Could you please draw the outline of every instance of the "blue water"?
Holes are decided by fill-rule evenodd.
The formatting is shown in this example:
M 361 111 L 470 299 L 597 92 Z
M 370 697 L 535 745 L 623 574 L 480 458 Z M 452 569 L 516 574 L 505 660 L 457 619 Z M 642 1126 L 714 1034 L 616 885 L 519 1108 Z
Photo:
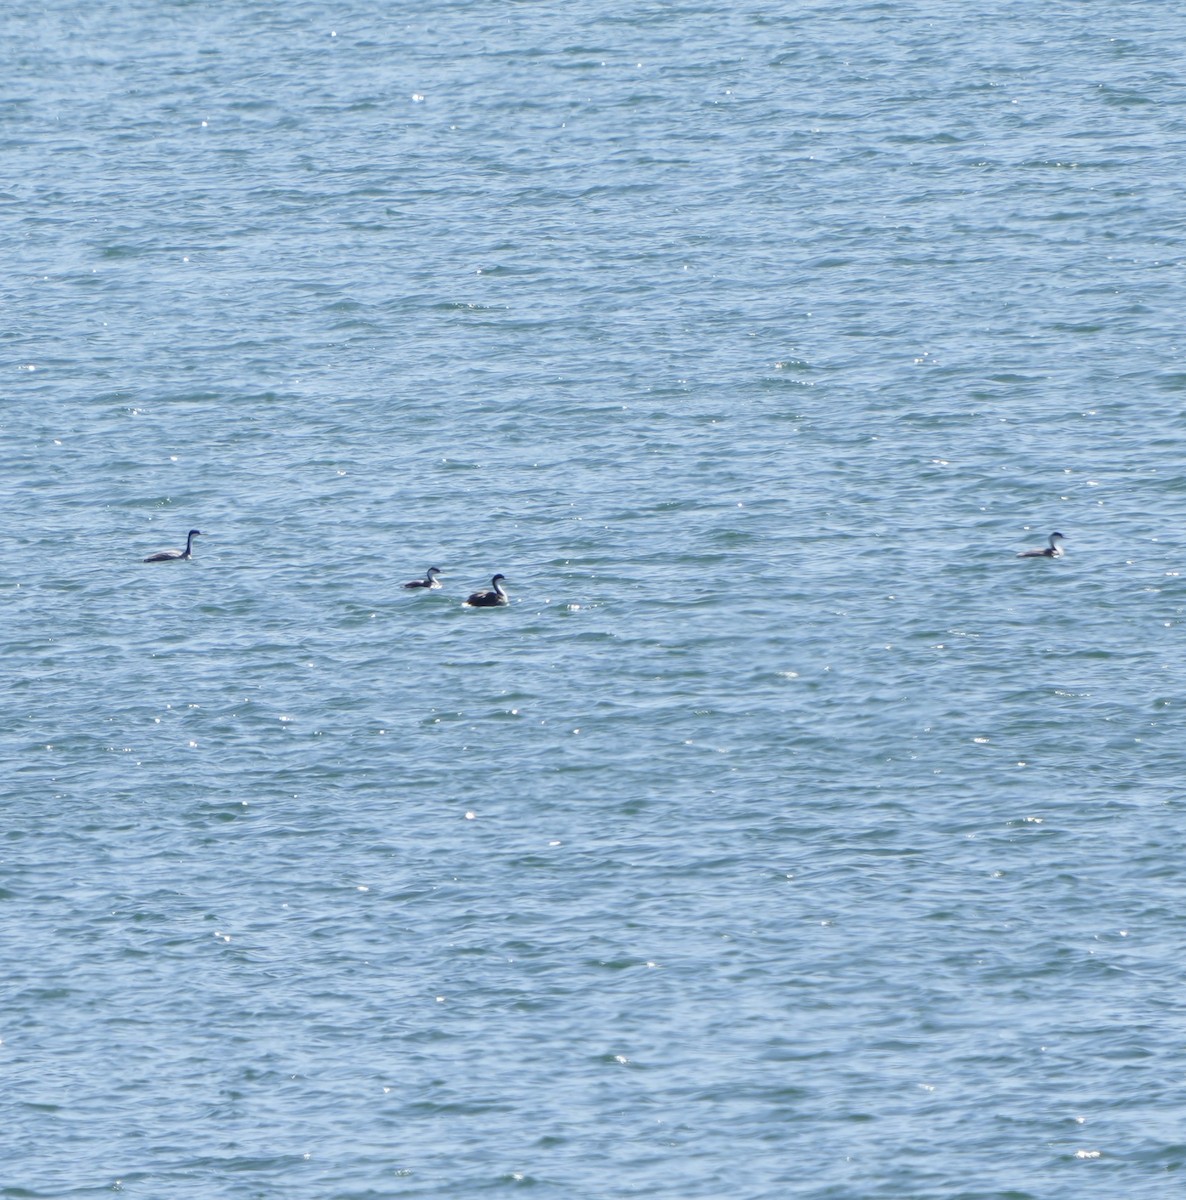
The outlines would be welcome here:
M 1184 668 L 1186 534 L 1182 16 L 1167 3 L 597 3 L 575 6 L 466 0 L 424 5 L 41 0 L 0 11 L 0 592 L 0 1197 L 61 1200 L 118 1192 L 150 1200 L 315 1200 L 532 1195 L 557 1199 L 1160 1200 L 1178 1194 L 1186 1161 Z M 507 575 L 508 608 L 462 607 L 497 571 Z M 200 527 L 192 562 L 141 562 Z M 1060 529 L 1065 558 L 1017 559 Z M 444 572 L 439 592 L 402 590 L 432 564 Z

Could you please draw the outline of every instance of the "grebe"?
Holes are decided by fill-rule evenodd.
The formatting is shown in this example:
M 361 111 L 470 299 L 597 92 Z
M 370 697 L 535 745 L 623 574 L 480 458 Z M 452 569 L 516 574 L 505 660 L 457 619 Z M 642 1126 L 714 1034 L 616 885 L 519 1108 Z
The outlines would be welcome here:
M 465 606 L 478 607 L 504 606 L 509 604 L 509 598 L 506 591 L 502 586 L 505 576 L 500 573 L 494 575 L 492 579 L 492 590 L 479 591 L 471 594 L 465 602 Z
M 195 536 L 201 536 L 201 530 L 191 529 L 188 534 L 185 550 L 171 549 L 157 552 L 146 557 L 143 562 L 153 562 L 179 560 L 188 560 L 192 558 L 192 541 Z
M 440 569 L 434 566 L 429 568 L 424 579 L 413 580 L 403 584 L 402 587 L 406 589 L 415 589 L 419 588 L 438 589 L 442 586 L 437 577 L 441 574 Z
M 1034 549 L 1018 553 L 1017 557 L 1042 557 L 1055 558 L 1063 556 L 1064 552 L 1060 543 L 1065 539 L 1065 535 L 1055 530 L 1049 537 L 1049 544 L 1046 548 Z

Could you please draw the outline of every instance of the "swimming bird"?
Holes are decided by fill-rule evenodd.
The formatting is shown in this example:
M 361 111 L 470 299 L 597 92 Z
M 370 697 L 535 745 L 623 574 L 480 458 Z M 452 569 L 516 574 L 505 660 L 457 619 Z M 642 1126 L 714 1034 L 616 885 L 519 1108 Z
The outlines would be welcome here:
M 506 591 L 502 586 L 505 576 L 500 573 L 494 575 L 492 579 L 492 590 L 479 591 L 470 595 L 464 604 L 473 607 L 483 607 L 504 606 L 509 604 L 509 598 Z
M 424 579 L 413 580 L 402 584 L 402 588 L 409 589 L 425 588 L 434 589 L 438 589 L 442 586 L 437 577 L 441 574 L 440 569 L 434 566 L 429 568 Z
M 153 562 L 177 560 L 188 560 L 192 558 L 192 543 L 194 536 L 201 536 L 201 530 L 191 529 L 188 534 L 185 551 L 177 549 L 170 549 L 157 552 L 146 557 L 143 562 Z
M 1022 552 L 1016 556 L 1025 558 L 1030 557 L 1042 557 L 1055 558 L 1063 556 L 1064 552 L 1060 543 L 1065 539 L 1065 535 L 1055 530 L 1049 537 L 1049 545 L 1044 548 L 1037 548 Z

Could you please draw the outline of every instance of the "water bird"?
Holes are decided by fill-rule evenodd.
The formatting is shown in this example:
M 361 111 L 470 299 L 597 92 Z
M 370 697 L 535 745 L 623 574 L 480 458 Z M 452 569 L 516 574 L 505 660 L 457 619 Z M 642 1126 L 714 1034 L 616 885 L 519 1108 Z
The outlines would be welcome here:
M 144 563 L 153 562 L 179 560 L 188 560 L 192 558 L 192 543 L 195 536 L 201 536 L 201 531 L 197 529 L 190 529 L 184 551 L 177 549 L 163 550 L 152 554 L 143 559 Z
M 479 591 L 470 595 L 464 604 L 473 607 L 483 607 L 504 606 L 509 604 L 509 597 L 502 584 L 505 578 L 503 574 L 499 573 L 492 576 L 492 590 Z
M 401 586 L 406 589 L 415 589 L 419 588 L 438 589 L 442 586 L 437 577 L 441 574 L 440 569 L 434 566 L 427 569 L 425 578 L 406 582 Z
M 1021 552 L 1017 556 L 1022 558 L 1035 557 L 1042 557 L 1055 558 L 1063 556 L 1064 552 L 1060 543 L 1065 539 L 1065 535 L 1060 532 L 1056 531 L 1050 534 L 1048 547 L 1042 548 L 1037 548 Z

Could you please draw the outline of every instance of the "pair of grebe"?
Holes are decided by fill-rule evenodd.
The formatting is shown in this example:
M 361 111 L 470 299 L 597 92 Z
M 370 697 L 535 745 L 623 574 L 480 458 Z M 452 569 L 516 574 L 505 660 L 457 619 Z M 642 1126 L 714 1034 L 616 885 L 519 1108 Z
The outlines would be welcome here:
M 1065 535 L 1055 530 L 1049 537 L 1049 545 L 1044 548 L 1037 548 L 1021 552 L 1017 556 L 1022 558 L 1039 557 L 1055 558 L 1062 557 L 1064 553 L 1061 544 L 1065 539 Z
M 502 573 L 492 576 L 492 589 L 472 593 L 463 604 L 472 607 L 487 607 L 504 606 L 509 604 L 508 594 L 502 585 L 505 577 Z M 414 580 L 405 583 L 401 586 L 406 589 L 438 589 L 442 586 L 438 578 L 441 573 L 440 568 L 430 567 L 424 579 Z

